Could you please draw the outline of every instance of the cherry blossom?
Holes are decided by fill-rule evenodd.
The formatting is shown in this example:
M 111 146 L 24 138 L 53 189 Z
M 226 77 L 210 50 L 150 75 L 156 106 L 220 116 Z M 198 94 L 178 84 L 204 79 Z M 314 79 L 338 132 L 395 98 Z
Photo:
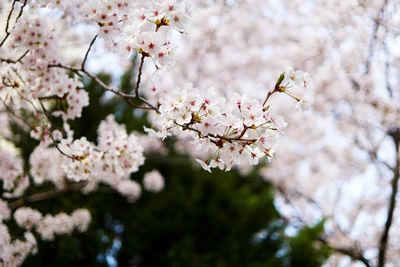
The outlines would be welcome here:
M 153 170 L 153 171 L 146 173 L 144 176 L 143 182 L 144 186 L 145 189 L 152 192 L 157 192 L 161 191 L 164 187 L 164 179 L 160 173 L 156 170 Z
M 87 231 L 91 219 L 89 211 L 81 208 L 70 213 L 47 214 L 27 206 L 25 199 L 30 197 L 30 187 L 50 185 L 57 192 L 77 191 L 85 194 L 94 193 L 100 185 L 109 187 L 131 203 L 141 197 L 142 189 L 155 193 L 164 189 L 166 183 L 159 171 L 154 170 L 137 177 L 147 155 L 153 153 L 165 154 L 167 150 L 162 141 L 166 138 L 175 138 L 177 146 L 188 152 L 207 172 L 217 168 L 228 171 L 232 168 L 245 170 L 262 163 L 264 159 L 271 160 L 286 129 L 292 127 L 284 121 L 294 115 L 278 110 L 275 99 L 279 95 L 287 97 L 279 103 L 300 109 L 307 108 L 313 85 L 308 73 L 290 67 L 282 73 L 290 61 L 271 72 L 268 63 L 259 61 L 261 48 L 251 48 L 250 43 L 257 40 L 247 38 L 241 28 L 250 29 L 256 17 L 247 22 L 234 12 L 220 16 L 220 4 L 212 5 L 198 1 L 161 0 L 153 1 L 100 0 L 88 1 L 20 1 L 14 0 L 0 3 L 0 44 L 0 178 L 4 191 L 0 200 L 0 265 L 20 266 L 28 255 L 37 252 L 37 239 L 50 241 L 61 235 L 71 234 L 76 230 L 82 232 Z M 80 119 L 85 108 L 90 105 L 89 93 L 84 85 L 89 80 L 95 82 L 105 93 L 105 100 L 118 99 L 128 104 L 132 111 L 145 112 L 151 125 L 143 128 L 145 133 L 131 132 L 110 113 L 97 127 L 97 141 L 74 133 L 70 123 Z M 107 55 L 116 58 L 114 65 L 131 67 L 133 57 L 137 64 L 133 67 L 136 78 L 128 92 L 120 90 L 116 81 L 104 81 L 95 68 Z M 11 142 L 11 124 L 15 124 L 28 134 L 37 145 L 29 157 L 29 161 L 24 163 L 21 149 Z M 23 240 L 11 236 L 7 225 L 13 220 L 24 233 Z M 257 66 L 248 68 L 249 76 L 245 78 L 237 68 L 242 63 Z M 215 45 L 204 44 L 204 38 L 214 41 L 219 40 Z M 239 34 L 233 32 L 239 24 Z M 222 52 L 217 58 L 212 58 L 217 52 Z M 219 67 L 231 70 L 224 73 Z M 256 77 L 262 69 L 264 74 Z

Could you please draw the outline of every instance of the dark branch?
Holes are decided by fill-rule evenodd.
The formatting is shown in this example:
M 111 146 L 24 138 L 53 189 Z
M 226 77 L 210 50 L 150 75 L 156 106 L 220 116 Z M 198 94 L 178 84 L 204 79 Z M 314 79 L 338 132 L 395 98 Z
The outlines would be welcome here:
M 27 3 L 27 0 L 24 0 L 24 1 L 23 5 L 22 5 L 19 13 L 16 18 L 15 23 L 17 23 L 17 22 L 22 15 L 23 13 L 23 11 Z
M 19 0 L 14 0 L 12 3 L 11 9 L 9 13 L 7 18 L 5 32 L 6 34 L 3 39 L 0 43 L 0 48 L 4 44 L 10 35 L 11 34 L 10 27 L 10 23 L 12 15 L 15 9 L 15 6 L 16 2 L 19 2 Z M 26 7 L 27 1 L 28 0 L 25 0 L 21 7 L 21 8 L 16 18 L 15 23 L 17 23 L 18 19 L 22 16 L 25 5 Z
M 141 54 L 141 59 L 139 67 L 137 80 L 135 90 L 135 96 L 138 97 L 139 97 L 139 89 L 141 80 L 142 72 L 145 56 L 145 54 Z
M 156 111 L 158 114 L 159 112 L 157 107 L 152 104 L 146 99 L 142 97 L 137 94 L 128 94 L 121 91 L 105 83 L 97 76 L 90 73 L 86 70 L 81 68 L 76 68 L 68 66 L 67 66 L 60 63 L 56 64 L 52 64 L 48 65 L 48 68 L 52 68 L 56 67 L 65 69 L 77 74 L 82 77 L 82 73 L 90 78 L 100 85 L 103 89 L 121 97 L 127 99 L 136 99 L 146 105 L 145 107 L 141 106 L 134 105 L 131 101 L 127 103 L 129 103 L 132 107 Z M 139 73 L 135 91 L 139 92 L 138 90 L 140 83 L 142 72 L 141 70 L 143 66 L 144 59 L 142 58 L 141 62 L 141 66 L 139 69 Z
M 58 151 L 63 155 L 69 158 L 74 161 L 78 159 L 76 156 L 72 155 L 70 155 L 64 152 L 59 146 L 52 133 L 50 129 L 48 129 L 48 133 L 50 138 L 51 138 L 53 144 Z M 43 111 L 44 114 L 49 122 L 51 122 L 50 113 L 49 115 L 41 100 L 39 100 L 39 102 Z
M 378 262 L 377 267 L 384 267 L 385 263 L 385 257 L 387 249 L 389 234 L 393 219 L 394 211 L 396 207 L 396 198 L 398 191 L 398 185 L 400 177 L 400 149 L 399 145 L 400 141 L 400 128 L 389 129 L 388 135 L 392 137 L 395 145 L 396 153 L 396 165 L 394 169 L 393 176 L 391 184 L 392 190 L 391 195 L 389 201 L 389 205 L 387 213 L 387 217 L 382 234 L 380 240 L 379 247 Z
M 337 247 L 330 244 L 329 243 L 326 239 L 322 238 L 317 239 L 322 243 L 330 247 L 334 252 L 342 254 L 348 256 L 353 260 L 355 260 L 359 261 L 365 265 L 367 267 L 372 267 L 372 266 L 368 259 L 367 259 L 363 256 L 363 252 L 361 250 L 354 247 Z
M 85 54 L 84 59 L 82 62 L 81 66 L 81 70 L 85 70 L 85 64 L 87 60 L 87 59 L 92 47 L 94 44 L 98 36 L 97 33 L 92 40 L 88 48 L 88 49 Z
M 26 50 L 28 51 L 24 51 L 26 52 L 24 53 L 16 60 L 8 59 L 0 58 L 0 62 L 5 62 L 11 64 L 21 63 L 22 59 L 28 54 L 29 50 Z
M 31 195 L 25 197 L 9 203 L 10 210 L 11 209 L 15 209 L 24 205 L 27 203 L 33 203 L 44 200 L 50 199 L 64 194 L 68 192 L 81 190 L 82 184 L 78 183 L 62 188 L 38 193 Z
M 5 107 L 7 112 L 13 116 L 18 119 L 26 125 L 27 125 L 29 129 L 33 130 L 34 128 L 27 120 L 18 114 L 13 111 L 5 102 L 5 101 L 1 99 L 1 103 L 2 102 L 4 107 Z
M 334 252 L 349 256 L 352 260 L 356 260 L 361 262 L 367 267 L 372 267 L 368 259 L 363 256 L 363 252 L 361 249 L 354 247 L 337 247 L 330 244 L 329 245 L 329 241 L 321 237 L 318 237 L 318 241 L 330 247 Z M 287 191 L 283 186 L 277 185 L 277 189 L 281 194 L 285 200 L 297 213 L 301 214 L 291 200 Z M 300 193 L 294 190 L 289 193 L 297 195 L 305 200 L 311 204 L 315 205 L 316 207 L 322 211 L 319 205 L 316 201 L 311 198 L 305 196 Z M 302 223 L 307 224 L 300 216 L 296 218 Z
M 18 0 L 14 0 L 12 3 L 11 9 L 8 15 L 6 23 L 5 32 L 6 34 L 2 41 L 1 40 L 0 47 L 5 43 L 5 42 L 8 38 L 10 34 L 9 28 L 10 26 L 10 21 L 15 8 L 15 5 Z

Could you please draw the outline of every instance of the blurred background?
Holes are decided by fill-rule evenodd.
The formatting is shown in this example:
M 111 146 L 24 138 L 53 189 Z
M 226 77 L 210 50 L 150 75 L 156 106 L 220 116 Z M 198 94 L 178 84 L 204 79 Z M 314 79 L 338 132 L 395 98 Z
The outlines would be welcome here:
M 166 144 L 165 153 L 158 149 L 146 155 L 146 163 L 131 178 L 139 181 L 145 172 L 157 168 L 165 178 L 166 186 L 161 193 L 144 192 L 138 201 L 131 203 L 117 193 L 104 186 L 95 193 L 86 195 L 71 191 L 31 204 L 31 207 L 51 213 L 69 212 L 79 207 L 90 209 L 92 220 L 88 232 L 57 237 L 54 241 L 40 241 L 38 254 L 28 257 L 23 266 L 255 266 L 321 266 L 330 254 L 329 248 L 317 242 L 317 238 L 323 233 L 323 222 L 303 228 L 295 234 L 287 235 L 288 222 L 279 214 L 274 205 L 274 190 L 271 184 L 265 182 L 256 171 L 244 176 L 235 171 L 231 172 L 215 171 L 211 174 L 198 167 L 188 156 L 174 151 L 174 140 L 169 140 Z M 90 94 L 91 105 L 84 110 L 81 120 L 72 125 L 77 137 L 84 134 L 90 140 L 96 140 L 96 130 L 99 123 L 110 113 L 115 114 L 117 121 L 125 124 L 130 131 L 143 131 L 142 125 L 147 123 L 144 114 L 134 114 L 125 102 L 114 100 L 104 101 L 104 91 L 93 82 L 87 80 L 86 88 Z M 13 130 L 16 144 L 23 149 L 27 160 L 31 151 L 36 145 L 15 124 Z M 128 91 L 135 74 L 131 69 L 122 77 L 121 87 Z M 53 186 L 48 185 L 29 190 L 28 195 L 45 191 Z M 105 81 L 109 80 L 109 76 L 103 75 Z
M 179 44 L 175 54 L 175 64 L 159 71 L 149 60 L 145 65 L 140 89 L 143 96 L 152 100 L 153 89 L 170 92 L 190 82 L 201 91 L 213 86 L 225 97 L 237 92 L 261 100 L 288 66 L 307 71 L 313 79 L 313 89 L 306 92 L 293 92 L 310 98 L 311 109 L 302 111 L 295 110 L 296 103 L 283 95 L 273 95 L 270 113 L 282 117 L 289 122 L 273 160 L 252 168 L 241 167 L 229 172 L 214 171 L 210 174 L 199 168 L 193 159 L 199 156 L 187 140 L 171 138 L 146 150 L 146 162 L 130 179 L 141 182 L 145 172 L 157 169 L 165 178 L 165 189 L 157 194 L 145 191 L 136 202 L 130 203 L 106 186 L 100 187 L 96 194 L 83 194 L 72 189 L 39 202 L 31 203 L 33 208 L 49 213 L 68 212 L 81 207 L 89 209 L 93 217 L 88 232 L 58 238 L 53 242 L 40 241 L 38 254 L 28 257 L 25 266 L 251 266 L 284 267 L 288 266 L 311 267 L 316 266 L 345 267 L 400 266 L 400 212 L 398 208 L 398 182 L 400 178 L 400 6 L 399 0 L 225 0 L 192 0 L 185 33 L 173 37 Z M 83 110 L 83 117 L 71 123 L 76 138 L 84 136 L 95 143 L 99 123 L 111 114 L 130 131 L 143 132 L 143 125 L 151 126 L 151 116 L 141 111 L 134 111 L 125 102 L 106 93 L 90 79 L 85 79 L 85 90 L 90 94 L 90 105 Z M 136 56 L 116 55 L 100 38 L 94 46 L 87 62 L 89 71 L 99 74 L 103 81 L 117 86 L 125 92 L 130 92 L 137 79 L 139 61 Z M 67 62 L 80 63 L 97 28 L 80 24 L 64 30 L 66 40 L 63 54 Z M 17 124 L 11 124 L 12 142 L 21 149 L 25 163 L 36 145 L 27 132 Z M 51 185 L 42 185 L 26 192 L 32 194 L 52 189 Z M 19 234 L 17 226 L 12 226 L 15 234 Z

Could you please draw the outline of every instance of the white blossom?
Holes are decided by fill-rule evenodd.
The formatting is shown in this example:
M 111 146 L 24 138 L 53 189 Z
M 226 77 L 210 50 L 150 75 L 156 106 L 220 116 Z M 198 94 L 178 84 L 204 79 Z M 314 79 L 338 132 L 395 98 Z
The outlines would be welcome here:
M 144 175 L 143 184 L 145 190 L 153 192 L 157 192 L 161 191 L 164 187 L 165 182 L 163 176 L 156 170 L 152 170 L 154 171 L 148 172 Z
M 21 207 L 14 212 L 14 218 L 17 224 L 21 227 L 30 230 L 30 229 L 38 224 L 42 218 L 42 214 L 38 211 L 30 208 L 28 207 Z

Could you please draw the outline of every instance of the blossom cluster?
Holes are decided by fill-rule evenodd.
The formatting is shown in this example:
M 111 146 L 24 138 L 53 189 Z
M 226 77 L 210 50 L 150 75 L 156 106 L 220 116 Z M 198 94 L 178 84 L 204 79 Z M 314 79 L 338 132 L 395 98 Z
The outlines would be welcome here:
M 93 191 L 98 183 L 103 183 L 107 184 L 131 202 L 137 200 L 141 194 L 141 185 L 136 181 L 129 179 L 131 173 L 136 172 L 144 160 L 142 144 L 147 147 L 151 144 L 158 144 L 157 139 L 142 136 L 139 143 L 136 134 L 127 134 L 124 127 L 116 123 L 113 117 L 109 116 L 98 126 L 98 145 L 79 139 L 69 145 L 69 150 L 63 147 L 72 157 L 67 157 L 59 152 L 51 143 L 43 143 L 36 148 L 30 157 L 30 174 L 34 183 L 39 185 L 45 182 L 51 182 L 60 190 L 65 190 L 65 186 L 68 181 L 79 178 L 84 182 L 82 190 L 86 192 Z M 36 239 L 32 233 L 36 233 L 44 240 L 52 240 L 58 235 L 70 234 L 75 230 L 85 232 L 90 222 L 90 213 L 84 209 L 78 209 L 69 215 L 62 212 L 56 215 L 43 214 L 37 210 L 23 206 L 12 212 L 6 201 L 0 200 L 0 229 L 5 231 L 0 233 L 3 241 L 0 245 L 0 256 L 2 262 L 11 266 L 19 266 L 29 254 L 36 253 Z M 1 150 L 4 160 L 0 160 L 2 172 L 0 177 L 3 181 L 7 181 L 4 196 L 16 198 L 23 193 L 15 194 L 16 189 L 22 187 L 26 188 L 25 181 L 29 182 L 28 176 L 24 174 L 22 163 L 17 151 L 10 145 L 4 144 Z M 158 171 L 153 171 L 145 174 L 143 185 L 146 190 L 157 192 L 164 188 L 164 179 Z M 18 226 L 25 230 L 25 241 L 19 240 L 13 240 L 8 232 L 5 222 L 9 221 L 12 215 Z M 87 158 L 94 160 L 96 164 L 88 164 Z M 86 170 L 90 175 L 84 172 L 79 176 L 79 170 Z M 94 155 L 86 154 L 87 152 L 94 153 Z M 3 173 L 9 175 L 4 177 Z M 22 174 L 25 180 L 21 179 Z
M 92 190 L 96 188 L 97 184 L 103 183 L 115 188 L 124 195 L 131 198 L 136 199 L 138 194 L 136 190 L 128 190 L 130 184 L 136 185 L 136 182 L 129 180 L 130 174 L 136 172 L 144 162 L 143 148 L 135 133 L 128 134 L 124 126 L 117 123 L 111 115 L 101 122 L 98 128 L 98 137 L 97 144 L 90 142 L 84 137 L 77 139 L 72 138 L 73 133 L 69 132 L 69 137 L 60 140 L 58 147 L 64 154 L 62 154 L 53 146 L 53 143 L 38 145 L 30 156 L 30 161 L 31 167 L 30 172 L 35 183 L 40 184 L 46 181 L 51 182 L 59 188 L 64 186 L 66 176 L 69 180 L 76 181 L 86 181 L 88 184 L 86 190 Z M 121 182 L 125 186 L 120 186 Z
M 217 167 L 223 170 L 230 170 L 233 166 L 242 165 L 257 165 L 264 156 L 271 159 L 276 148 L 279 138 L 287 124 L 282 117 L 270 116 L 268 98 L 275 93 L 285 93 L 304 105 L 304 100 L 295 96 L 291 91 L 300 89 L 304 90 L 311 86 L 311 81 L 307 73 L 289 68 L 286 72 L 281 75 L 276 84 L 274 89 L 267 93 L 264 102 L 236 93 L 227 97 L 222 97 L 216 89 L 212 87 L 202 91 L 189 84 L 182 88 L 169 92 L 156 90 L 155 94 L 159 107 L 159 113 L 153 117 L 153 124 L 159 130 L 145 129 L 149 132 L 163 138 L 172 134 L 191 139 L 198 149 L 208 156 L 197 160 L 205 170 L 210 171 Z
M 40 235 L 43 240 L 53 240 L 55 237 L 55 235 L 63 235 L 71 233 L 75 229 L 81 232 L 86 231 L 89 225 L 91 218 L 89 211 L 85 209 L 78 209 L 69 215 L 65 213 L 60 213 L 54 216 L 48 214 L 44 216 L 38 211 L 28 207 L 21 207 L 14 212 L 14 219 L 19 226 L 24 229 L 29 230 L 35 229 L 38 234 Z
M 83 108 L 89 105 L 88 93 L 82 89 L 83 85 L 79 77 L 79 71 L 84 71 L 86 56 L 83 60 L 81 68 L 76 68 L 72 76 L 69 68 L 62 68 L 63 64 L 70 63 L 68 57 L 63 52 L 65 43 L 73 43 L 74 34 L 61 35 L 62 31 L 72 31 L 77 23 L 86 23 L 87 27 L 92 26 L 98 29 L 90 48 L 98 36 L 110 50 L 127 57 L 135 53 L 139 53 L 144 57 L 150 57 L 157 68 L 173 63 L 172 55 L 176 45 L 173 36 L 173 32 L 182 32 L 185 19 L 187 15 L 187 8 L 184 2 L 178 1 L 157 1 L 132 3 L 127 1 L 104 1 L 100 0 L 86 2 L 76 1 L 35 1 L 25 7 L 28 11 L 18 18 L 8 38 L 4 39 L 5 43 L 0 46 L 0 63 L 2 67 L 0 71 L 0 88 L 4 89 L 0 94 L 3 101 L 10 104 L 25 100 L 52 99 L 65 104 L 51 114 L 55 116 L 60 116 L 65 120 L 79 118 Z M 58 12 L 63 12 L 69 20 L 57 20 Z M 81 45 L 76 44 L 76 49 L 83 49 Z M 57 12 L 51 13 L 54 8 Z
M 85 209 L 78 209 L 74 211 L 69 215 L 65 213 L 60 213 L 54 216 L 48 214 L 43 217 L 42 213 L 34 209 L 27 207 L 18 208 L 13 214 L 14 219 L 18 226 L 25 230 L 24 235 L 24 240 L 12 238 L 4 221 L 8 221 L 10 218 L 10 211 L 6 204 L 1 201 L 0 204 L 0 261 L 5 266 L 20 266 L 29 254 L 35 254 L 37 251 L 37 242 L 33 233 L 36 232 L 44 240 L 53 240 L 56 235 L 62 235 L 69 234 L 75 230 L 82 232 L 86 231 L 89 225 L 91 218 L 89 211 Z
M 187 17 L 188 9 L 184 1 L 171 0 L 163 1 L 137 1 L 134 3 L 130 1 L 109 1 L 99 0 L 84 2 L 76 0 L 70 1 L 42 1 L 41 6 L 49 6 L 63 11 L 71 15 L 74 19 L 79 19 L 98 28 L 98 36 L 103 39 L 108 47 L 117 52 L 128 55 L 135 51 L 153 59 L 154 63 L 159 67 L 172 62 L 171 56 L 175 47 L 173 40 L 171 36 L 174 31 L 182 33 L 184 24 Z
M 296 109 L 303 110 L 310 109 L 311 103 L 311 98 L 310 91 L 313 87 L 313 83 L 308 73 L 288 67 L 283 74 L 282 79 L 276 89 L 277 90 L 286 94 L 293 98 L 297 101 Z M 306 94 L 304 94 L 304 89 L 308 89 Z M 302 97 L 298 97 L 297 94 L 302 95 Z
M 17 239 L 13 240 L 7 228 L 4 224 L 0 224 L 0 260 L 4 266 L 21 266 L 27 256 L 31 254 L 35 254 L 37 251 L 37 242 L 34 236 L 31 232 L 24 232 L 24 240 Z
M 259 83 L 264 87 L 260 95 L 242 92 L 254 87 L 239 83 L 240 91 L 225 85 L 226 81 L 200 84 L 198 79 L 187 78 L 183 73 L 201 73 L 200 67 L 211 65 L 200 62 L 193 64 L 193 59 L 199 59 L 202 51 L 198 47 L 204 38 L 216 30 L 205 27 L 194 35 L 195 46 L 182 52 L 189 54 L 189 62 L 182 73 L 169 72 L 174 62 L 178 38 L 185 30 L 189 11 L 185 1 L 173 0 L 144 1 L 106 0 L 80 1 L 35 0 L 31 1 L 14 1 L 9 4 L 0 3 L 0 20 L 6 18 L 5 36 L 0 35 L 0 121 L 3 127 L 0 131 L 0 178 L 4 191 L 0 203 L 0 265 L 20 266 L 27 255 L 36 251 L 35 233 L 43 240 L 53 240 L 56 236 L 86 230 L 90 221 L 90 215 L 87 210 L 79 209 L 69 214 L 62 212 L 56 215 L 45 214 L 23 205 L 20 198 L 30 186 L 52 183 L 57 191 L 65 191 L 74 188 L 84 193 L 94 192 L 100 184 L 107 185 L 132 203 L 139 198 L 143 189 L 155 193 L 163 190 L 166 184 L 161 173 L 155 170 L 145 173 L 141 183 L 130 178 L 145 161 L 145 153 L 165 154 L 166 150 L 161 141 L 152 136 L 162 137 L 173 136 L 197 149 L 191 151 L 203 168 L 209 171 L 214 167 L 229 171 L 232 167 L 257 165 L 264 157 L 271 159 L 286 125 L 286 120 L 272 112 L 271 95 L 282 93 L 296 100 L 299 108 L 307 106 L 306 98 L 298 97 L 312 85 L 307 73 L 290 69 L 281 75 L 272 90 L 266 90 L 269 78 Z M 84 136 L 75 137 L 69 123 L 81 117 L 83 109 L 90 104 L 89 93 L 84 88 L 85 77 L 91 79 L 113 97 L 120 97 L 133 107 L 147 109 L 153 128 L 145 128 L 146 134 L 128 133 L 124 125 L 118 124 L 112 115 L 105 118 L 97 128 L 97 141 L 89 140 Z M 97 49 L 112 53 L 128 61 L 135 55 L 139 61 L 135 88 L 130 93 L 114 88 L 112 83 L 105 82 L 90 69 L 91 56 Z M 13 121 L 40 143 L 29 156 L 29 164 L 25 167 L 19 148 L 4 140 L 11 135 L 8 125 Z M 142 76 L 153 76 L 155 68 L 158 75 L 161 68 L 166 69 L 176 84 L 163 83 L 152 90 L 143 90 Z M 13 240 L 6 226 L 11 217 L 25 233 L 25 241 Z M 247 50 L 230 47 L 224 50 L 240 54 L 241 60 L 246 61 L 242 52 Z M 151 64 L 152 68 L 144 67 L 145 58 Z M 240 44 L 236 39 L 222 42 Z M 211 55 L 214 50 L 211 45 L 207 51 Z M 62 123 L 62 129 L 58 129 L 56 121 Z M 190 81 L 198 84 L 181 86 Z M 109 100 L 109 95 L 104 94 L 104 101 Z M 228 38 L 236 38 L 236 35 L 229 34 Z M 197 22 L 203 25 L 205 21 L 201 19 Z M 227 69 L 235 69 L 230 64 Z
M 30 184 L 29 177 L 24 173 L 23 166 L 23 162 L 15 148 L 10 143 L 6 143 L 6 141 L 2 141 L 4 142 L 0 142 L 0 178 L 4 192 L 2 197 L 8 198 L 21 197 Z
M 171 63 L 171 57 L 175 48 L 175 46 L 169 38 L 171 30 L 182 32 L 183 30 L 183 24 L 185 20 L 187 11 L 184 2 L 179 2 L 175 1 L 164 1 L 151 3 L 149 7 L 136 10 L 133 21 L 138 27 L 132 47 L 143 55 L 151 57 L 158 68 L 159 67 Z M 129 46 L 125 48 L 129 50 Z
M 66 103 L 67 107 L 65 110 L 58 110 L 52 115 L 59 116 L 63 116 L 64 119 L 72 119 L 80 117 L 83 108 L 89 104 L 88 93 L 81 89 L 83 85 L 76 77 L 70 77 L 65 69 L 53 68 L 50 66 L 60 61 L 59 51 L 60 45 L 63 41 L 56 29 L 57 25 L 48 18 L 40 14 L 39 11 L 32 10 L 31 16 L 22 16 L 13 30 L 12 35 L 6 43 L 5 51 L 14 58 L 21 58 L 10 65 L 2 75 L 2 82 L 0 82 L 0 87 L 6 88 L 2 91 L 1 98 L 8 103 L 13 103 L 19 100 L 24 100 L 31 101 L 43 98 L 53 98 Z
M 88 179 L 102 181 L 110 184 L 111 180 L 115 180 L 125 178 L 133 172 L 137 171 L 140 165 L 144 163 L 143 149 L 140 144 L 135 134 L 128 135 L 124 127 L 116 123 L 112 115 L 111 115 L 99 125 L 98 132 L 98 144 L 96 145 L 86 140 L 85 136 L 76 140 L 63 139 L 60 145 L 60 149 L 70 156 L 66 158 L 66 162 L 62 166 L 68 178 L 78 181 Z

